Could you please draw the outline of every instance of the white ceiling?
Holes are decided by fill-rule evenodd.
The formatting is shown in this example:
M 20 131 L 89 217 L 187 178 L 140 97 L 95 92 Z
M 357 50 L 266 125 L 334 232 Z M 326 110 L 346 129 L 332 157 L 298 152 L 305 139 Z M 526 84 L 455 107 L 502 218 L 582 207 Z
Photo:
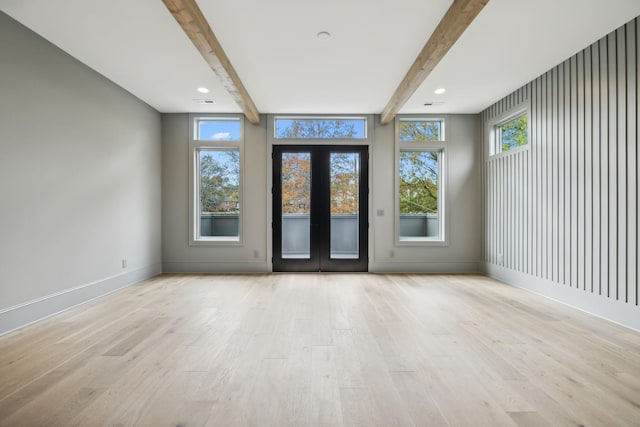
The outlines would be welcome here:
M 261 113 L 380 113 L 450 4 L 452 0 L 321 0 L 198 0 L 199 5 Z M 237 106 L 160 0 L 0 0 L 0 9 L 73 56 L 126 89 L 161 112 L 240 112 Z M 400 112 L 405 113 L 476 113 L 640 14 L 640 0 L 490 0 L 488 4 Z M 216 105 L 198 105 L 193 99 L 214 98 Z M 315 36 L 320 31 L 329 31 L 333 36 L 324 42 Z M 196 90 L 201 85 L 212 90 L 208 95 L 199 94 Z M 433 95 L 438 86 L 447 88 L 445 95 Z M 444 102 L 441 106 L 424 107 L 426 101 Z

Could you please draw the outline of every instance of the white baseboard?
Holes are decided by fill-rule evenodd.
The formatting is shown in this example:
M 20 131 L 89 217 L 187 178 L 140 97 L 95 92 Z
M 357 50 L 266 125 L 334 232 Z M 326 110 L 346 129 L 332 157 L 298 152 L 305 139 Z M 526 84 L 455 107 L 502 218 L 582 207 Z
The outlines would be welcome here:
M 527 290 L 540 295 L 596 316 L 613 322 L 640 332 L 640 306 L 623 302 L 615 299 L 581 290 L 547 280 L 538 278 L 489 263 L 483 263 L 485 273 L 490 277 L 510 285 Z
M 11 332 L 79 305 L 129 286 L 140 281 L 147 279 L 161 273 L 161 263 L 151 264 L 151 265 L 87 283 L 79 286 L 0 310 L 0 336 Z
M 264 273 L 272 271 L 265 261 L 223 262 L 210 262 L 188 261 L 172 261 L 168 262 L 163 262 L 163 272 L 166 273 L 249 273 Z
M 432 273 L 436 274 L 463 273 L 481 273 L 480 262 L 427 262 L 405 261 L 395 261 L 385 260 L 383 261 L 377 261 L 370 265 L 370 271 L 374 273 Z

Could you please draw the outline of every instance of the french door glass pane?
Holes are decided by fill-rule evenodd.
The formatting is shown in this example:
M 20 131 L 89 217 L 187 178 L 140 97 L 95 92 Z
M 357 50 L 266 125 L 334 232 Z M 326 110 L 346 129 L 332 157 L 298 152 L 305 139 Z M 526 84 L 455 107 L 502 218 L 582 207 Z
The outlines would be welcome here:
M 358 239 L 359 219 L 359 187 L 360 153 L 335 152 L 330 154 L 329 172 L 330 180 L 330 257 L 334 259 L 339 258 L 357 259 L 359 255 Z
M 310 227 L 311 205 L 311 152 L 297 152 L 295 153 L 282 153 L 281 163 L 282 225 L 282 258 L 295 259 L 310 259 Z

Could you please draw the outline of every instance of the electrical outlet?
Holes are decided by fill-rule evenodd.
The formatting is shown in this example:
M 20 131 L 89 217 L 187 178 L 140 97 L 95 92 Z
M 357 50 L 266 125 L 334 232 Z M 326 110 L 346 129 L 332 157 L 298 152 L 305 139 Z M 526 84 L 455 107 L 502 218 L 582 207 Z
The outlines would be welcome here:
M 389 258 L 394 258 L 395 256 L 395 252 L 394 250 L 390 250 L 389 256 L 391 257 Z
M 122 259 L 122 268 L 125 269 L 127 268 L 127 261 L 126 259 Z
M 384 213 L 384 209 L 377 209 L 377 216 L 380 217 L 384 216 L 385 212 Z
M 258 250 L 254 250 L 253 253 L 253 257 L 257 259 L 257 257 L 258 259 L 260 255 Z

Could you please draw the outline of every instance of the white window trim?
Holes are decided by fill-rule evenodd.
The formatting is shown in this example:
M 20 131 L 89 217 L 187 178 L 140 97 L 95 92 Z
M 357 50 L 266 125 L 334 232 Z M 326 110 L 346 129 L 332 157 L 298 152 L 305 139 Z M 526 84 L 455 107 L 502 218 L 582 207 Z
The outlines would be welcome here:
M 244 211 L 245 207 L 244 200 L 244 151 L 245 143 L 244 116 L 236 114 L 213 114 L 200 113 L 196 114 L 189 114 L 189 230 L 189 246 L 244 246 Z M 238 149 L 240 153 L 239 196 L 238 201 L 240 205 L 238 231 L 238 237 L 228 236 L 215 236 L 203 238 L 199 236 L 199 228 L 198 209 L 199 201 L 198 197 L 200 180 L 198 175 L 198 152 L 201 148 L 222 149 Z M 240 120 L 240 135 L 239 140 L 230 141 L 208 140 L 196 140 L 196 125 L 199 118 L 207 118 L 225 120 Z
M 394 245 L 399 247 L 404 246 L 436 247 L 441 246 L 449 246 L 449 235 L 450 213 L 447 190 L 448 174 L 447 131 L 448 119 L 446 115 L 404 115 L 396 116 L 395 123 L 394 196 Z M 438 205 L 439 223 L 441 234 L 440 238 L 414 237 L 415 238 L 400 237 L 400 190 L 399 163 L 401 151 L 440 151 L 439 162 L 439 192 Z M 441 141 L 400 141 L 399 134 L 399 124 L 400 120 L 423 121 L 440 121 L 442 124 Z
M 486 156 L 492 159 L 507 156 L 517 152 L 529 150 L 531 143 L 531 119 L 529 102 L 526 101 L 514 106 L 488 121 L 486 128 L 487 151 Z M 527 124 L 528 139 L 527 144 L 504 152 L 499 145 L 498 131 L 499 127 L 514 119 L 521 117 L 526 115 L 528 117 Z

